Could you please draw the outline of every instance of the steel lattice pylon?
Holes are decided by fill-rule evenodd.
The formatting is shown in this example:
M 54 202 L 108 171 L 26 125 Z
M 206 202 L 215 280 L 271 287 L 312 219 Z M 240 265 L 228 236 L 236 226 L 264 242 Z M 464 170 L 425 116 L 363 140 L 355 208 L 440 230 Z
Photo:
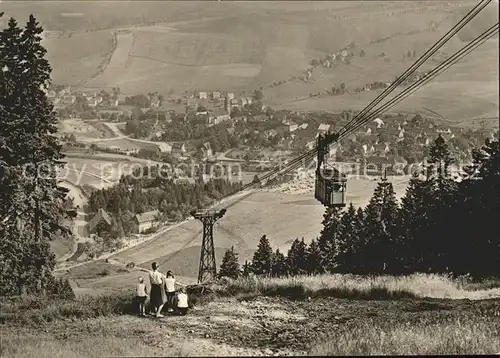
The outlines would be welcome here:
M 217 220 L 224 216 L 226 210 L 224 209 L 218 211 L 214 210 L 196 211 L 191 212 L 191 215 L 202 222 L 203 226 L 203 237 L 201 251 L 199 268 L 198 283 L 201 283 L 211 279 L 215 279 L 217 274 L 215 255 L 214 239 L 213 234 L 213 226 Z

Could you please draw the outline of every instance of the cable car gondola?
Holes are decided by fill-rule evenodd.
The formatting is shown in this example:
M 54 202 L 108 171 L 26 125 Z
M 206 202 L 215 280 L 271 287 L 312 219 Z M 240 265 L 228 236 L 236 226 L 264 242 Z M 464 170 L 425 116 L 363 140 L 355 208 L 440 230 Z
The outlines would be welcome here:
M 325 167 L 316 172 L 315 189 L 315 198 L 325 206 L 330 207 L 345 207 L 346 203 L 345 197 L 347 180 L 345 174 L 342 173 L 335 168 L 331 167 Z
M 345 197 L 347 180 L 346 175 L 335 168 L 328 165 L 326 161 L 326 155 L 329 151 L 329 144 L 336 140 L 336 134 L 327 133 L 324 135 L 319 134 L 317 141 L 317 147 L 318 151 L 317 158 L 317 166 L 315 182 L 315 198 L 326 207 L 345 207 L 346 203 Z

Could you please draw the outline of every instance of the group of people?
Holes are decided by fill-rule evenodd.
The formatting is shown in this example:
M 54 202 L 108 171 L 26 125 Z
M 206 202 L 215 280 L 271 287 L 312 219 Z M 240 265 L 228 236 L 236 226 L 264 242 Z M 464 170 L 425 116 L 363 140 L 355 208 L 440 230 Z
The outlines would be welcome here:
M 143 277 L 139 277 L 136 289 L 137 295 L 138 312 L 140 316 L 146 316 L 146 301 L 149 296 L 150 299 L 151 314 L 159 318 L 164 317 L 161 313 L 166 304 L 168 313 L 184 315 L 188 312 L 188 297 L 184 286 L 176 282 L 173 272 L 169 270 L 166 275 L 158 271 L 158 265 L 155 261 L 152 265 L 152 271 L 149 271 L 150 289 L 149 295 Z M 177 286 L 180 289 L 176 290 Z

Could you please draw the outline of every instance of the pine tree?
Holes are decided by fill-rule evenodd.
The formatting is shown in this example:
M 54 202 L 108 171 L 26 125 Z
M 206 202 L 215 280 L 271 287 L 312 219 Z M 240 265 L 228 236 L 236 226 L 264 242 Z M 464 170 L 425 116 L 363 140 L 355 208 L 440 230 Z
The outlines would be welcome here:
M 384 176 L 379 182 L 370 201 L 365 210 L 365 223 L 363 235 L 366 242 L 363 252 L 364 259 L 366 263 L 365 268 L 367 273 L 384 273 L 394 261 L 394 252 L 396 237 L 395 227 L 397 226 L 397 219 L 398 207 L 392 185 Z
M 321 263 L 321 252 L 318 243 L 316 239 L 313 239 L 311 242 L 307 251 L 307 263 L 306 270 L 308 274 L 312 275 L 316 275 L 322 273 L 321 268 L 320 261 Z
M 438 177 L 449 177 L 449 167 L 453 162 L 454 160 L 451 155 L 445 140 L 440 133 L 433 144 L 429 149 L 429 158 L 427 162 L 431 164 L 430 169 L 436 169 Z
M 434 223 L 432 236 L 434 240 L 433 260 L 431 264 L 431 268 L 434 272 L 441 273 L 449 271 L 454 256 L 453 251 L 454 244 L 453 239 L 457 233 L 453 232 L 454 224 L 454 212 L 453 208 L 458 204 L 456 200 L 458 187 L 457 183 L 450 177 L 449 166 L 454 163 L 454 159 L 451 155 L 447 143 L 440 134 L 428 151 L 430 156 L 428 162 L 435 187 L 434 194 L 434 207 L 435 211 L 431 214 Z M 436 168 L 436 173 L 433 172 Z
M 287 266 L 289 274 L 293 276 L 302 275 L 307 273 L 308 263 L 308 257 L 307 246 L 303 238 L 301 239 L 303 240 L 295 239 L 290 248 L 287 254 Z
M 228 250 L 227 249 L 224 255 L 220 268 L 219 273 L 219 277 L 228 277 L 233 279 L 237 279 L 241 274 L 240 267 L 238 261 L 238 254 L 234 251 L 234 247 L 230 247 L 232 248 Z
M 425 272 L 429 271 L 429 260 L 432 256 L 433 248 L 432 232 L 433 228 L 433 224 L 432 219 L 434 190 L 432 181 L 428 178 L 424 180 L 420 179 L 418 173 L 414 173 L 408 184 L 405 195 L 402 199 L 402 203 L 400 213 L 400 218 L 402 238 L 398 245 L 398 252 L 407 273 L 410 272 Z
M 324 215 L 323 223 L 323 227 L 318 240 L 318 244 L 321 255 L 320 268 L 318 269 L 322 272 L 332 272 L 335 266 L 335 263 L 338 252 L 337 238 L 338 230 L 340 223 L 340 214 L 341 210 L 337 208 L 327 208 Z
M 500 277 L 500 225 L 498 219 L 500 212 L 500 150 L 499 141 L 487 141 L 481 149 L 473 151 L 473 165 L 468 168 L 469 173 L 477 172 L 460 183 L 460 196 L 456 206 L 454 229 L 457 234 L 454 238 L 455 244 L 453 272 L 461 274 L 469 273 L 478 278 L 493 276 Z
M 246 260 L 242 268 L 242 276 L 245 277 L 249 277 L 252 272 L 252 268 L 250 263 L 247 261 Z
M 346 273 L 348 272 L 352 272 L 355 266 L 355 261 L 356 250 L 359 244 L 360 229 L 357 225 L 356 210 L 351 202 L 348 209 L 342 216 L 340 220 L 339 231 L 339 237 L 342 238 L 339 244 L 339 253 L 337 257 L 337 271 Z
M 272 266 L 273 256 L 272 248 L 266 235 L 263 235 L 260 240 L 258 246 L 257 250 L 254 254 L 252 260 L 252 270 L 254 274 L 259 275 L 270 275 Z
M 282 277 L 286 275 L 287 273 L 287 266 L 286 257 L 281 253 L 279 249 L 276 249 L 275 254 L 274 252 L 273 260 L 272 275 L 275 277 Z
M 59 231 L 64 238 L 70 236 L 70 228 L 62 224 L 69 217 L 63 205 L 66 192 L 57 188 L 56 169 L 61 166 L 63 157 L 57 135 L 57 120 L 53 107 L 47 99 L 45 92 L 50 82 L 51 69 L 45 57 L 46 51 L 41 45 L 41 34 L 43 30 L 32 15 L 24 29 L 20 29 L 15 20 L 11 19 L 7 28 L 0 33 L 0 117 L 2 121 L 0 128 L 0 156 L 4 174 L 0 179 L 1 194 L 0 199 L 2 203 L 0 215 L 2 219 L 2 239 L 5 250 L 13 252 L 8 247 L 23 247 L 15 256 L 10 256 L 10 263 L 3 272 L 4 277 L 18 275 L 17 265 L 24 267 L 23 271 L 35 280 L 23 283 L 28 291 L 35 292 L 45 291 L 50 282 L 55 260 L 48 243 L 52 239 L 55 232 Z M 19 287 L 9 287 L 2 294 L 17 294 Z M 13 231 L 14 225 L 19 228 Z

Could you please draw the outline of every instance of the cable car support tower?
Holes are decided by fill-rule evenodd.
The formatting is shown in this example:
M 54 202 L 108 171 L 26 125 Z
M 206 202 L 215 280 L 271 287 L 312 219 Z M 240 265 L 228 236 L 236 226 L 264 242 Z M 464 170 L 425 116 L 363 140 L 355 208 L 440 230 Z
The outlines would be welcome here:
M 202 222 L 203 226 L 203 237 L 202 244 L 199 267 L 198 283 L 204 282 L 216 278 L 217 274 L 214 243 L 213 227 L 216 221 L 223 217 L 226 212 L 226 208 L 221 210 L 210 210 L 192 211 L 191 215 Z

